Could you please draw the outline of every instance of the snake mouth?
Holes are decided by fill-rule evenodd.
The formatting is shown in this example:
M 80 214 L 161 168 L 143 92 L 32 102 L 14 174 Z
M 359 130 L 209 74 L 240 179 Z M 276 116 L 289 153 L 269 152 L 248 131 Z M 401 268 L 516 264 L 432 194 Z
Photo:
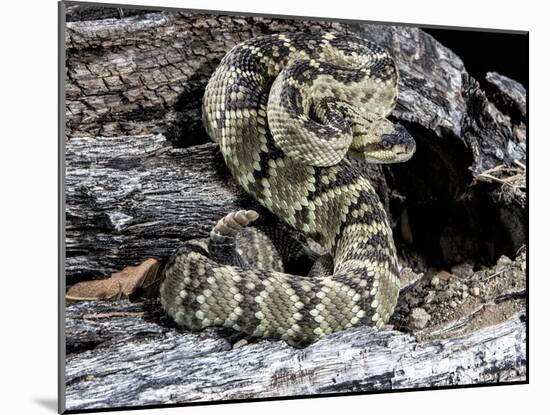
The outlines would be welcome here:
M 413 140 L 412 142 L 405 144 L 397 146 L 393 149 L 393 152 L 395 156 L 395 162 L 404 162 L 409 160 L 414 154 L 416 150 L 416 144 Z
M 380 145 L 387 151 L 392 154 L 392 157 L 387 157 L 383 154 L 381 154 L 382 158 L 382 162 L 390 161 L 387 162 L 396 163 L 408 161 L 413 155 L 416 150 L 416 143 L 408 131 L 401 124 L 396 123 L 392 132 L 388 134 L 383 134 L 381 138 Z M 380 155 L 376 151 L 374 155 L 367 154 L 368 158 L 373 158 L 378 159 Z
M 382 164 L 399 163 L 408 161 L 416 151 L 416 144 L 413 138 L 405 128 L 400 123 L 392 123 L 385 118 L 374 130 L 370 132 L 370 138 L 368 132 L 356 132 L 356 137 L 360 137 L 359 143 L 355 143 L 348 149 L 348 154 L 351 158 L 367 162 L 373 164 Z M 383 131 L 376 131 L 377 129 Z
M 410 135 L 407 132 L 408 137 L 402 138 L 397 138 L 394 136 L 388 137 L 387 134 L 384 138 L 385 142 L 370 144 L 356 148 L 351 148 L 348 150 L 348 154 L 351 158 L 373 164 L 383 164 L 400 163 L 408 161 L 414 154 L 416 150 L 416 144 Z

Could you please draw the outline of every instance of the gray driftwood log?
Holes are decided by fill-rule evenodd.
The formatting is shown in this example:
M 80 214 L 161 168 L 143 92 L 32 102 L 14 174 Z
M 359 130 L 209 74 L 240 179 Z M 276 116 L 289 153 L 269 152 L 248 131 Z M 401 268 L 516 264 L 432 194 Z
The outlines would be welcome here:
M 405 125 L 417 140 L 417 154 L 405 165 L 365 170 L 375 183 L 394 223 L 398 245 L 425 257 L 429 264 L 435 262 L 449 267 L 465 262 L 493 265 L 502 253 L 512 257 L 525 242 L 527 220 L 525 186 L 487 179 L 490 168 L 524 166 L 526 153 L 526 123 L 525 92 L 520 85 L 497 74 L 489 74 L 481 85 L 467 73 L 461 59 L 418 28 L 203 15 L 161 12 L 84 12 L 72 9 L 66 33 L 66 277 L 69 285 L 81 279 L 102 277 L 150 257 L 166 258 L 184 239 L 206 236 L 214 222 L 233 209 L 258 207 L 230 179 L 215 144 L 208 143 L 200 121 L 200 103 L 204 86 L 222 56 L 239 41 L 268 32 L 331 30 L 358 33 L 390 49 L 401 71 L 399 103 L 392 116 Z M 199 334 L 184 332 L 165 319 L 156 303 L 84 303 L 67 305 L 67 408 L 82 409 L 221 399 L 235 399 L 524 380 L 526 369 L 524 306 L 521 299 L 506 320 L 463 334 L 421 341 L 408 334 L 391 330 L 375 333 L 366 327 L 338 333 L 300 351 L 279 342 L 265 340 L 232 350 L 232 335 L 214 328 Z M 456 334 L 470 324 L 467 317 L 439 330 Z M 525 291 L 512 292 L 506 302 L 525 297 Z M 490 307 L 492 298 L 480 305 Z
M 525 347 L 526 330 L 524 313 L 520 312 L 502 323 L 451 339 L 417 342 L 413 336 L 392 330 L 376 332 L 366 326 L 334 334 L 305 349 L 295 349 L 280 341 L 267 340 L 236 348 L 214 328 L 198 334 L 184 332 L 143 319 L 143 304 L 117 303 L 82 303 L 68 308 L 68 343 L 76 353 L 68 355 L 66 372 L 67 388 L 67 409 L 82 409 L 234 399 L 242 399 L 397 389 L 514 381 L 525 379 L 526 352 Z
M 167 258 L 183 240 L 207 236 L 215 222 L 232 210 L 243 208 L 252 208 L 257 205 L 232 184 L 220 153 L 214 144 L 206 144 L 185 149 L 174 149 L 162 135 L 151 136 L 71 139 L 66 145 L 66 221 L 66 263 L 67 283 L 72 283 L 78 279 L 105 276 L 128 265 L 138 263 L 148 257 Z

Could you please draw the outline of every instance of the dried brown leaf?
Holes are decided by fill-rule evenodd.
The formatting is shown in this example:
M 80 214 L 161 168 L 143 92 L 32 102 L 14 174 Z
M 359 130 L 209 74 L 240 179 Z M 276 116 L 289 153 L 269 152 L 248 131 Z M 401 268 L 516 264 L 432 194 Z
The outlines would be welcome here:
M 112 274 L 110 278 L 100 280 L 82 281 L 69 288 L 66 294 L 66 299 L 72 301 L 99 300 L 111 300 L 125 298 L 127 299 L 139 289 L 147 289 L 159 282 L 161 276 L 160 267 L 160 262 L 154 258 L 149 258 L 137 266 L 128 266 L 121 271 Z

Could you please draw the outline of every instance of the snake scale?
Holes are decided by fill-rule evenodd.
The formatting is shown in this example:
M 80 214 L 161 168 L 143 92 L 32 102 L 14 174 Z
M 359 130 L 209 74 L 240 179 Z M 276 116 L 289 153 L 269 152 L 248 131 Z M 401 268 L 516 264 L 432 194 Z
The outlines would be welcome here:
M 317 242 L 326 249 L 327 255 L 316 255 L 297 240 L 286 239 L 276 230 L 256 230 L 246 226 L 259 216 L 255 211 L 231 212 L 215 225 L 208 240 L 187 242 L 174 253 L 165 268 L 161 292 L 161 305 L 177 323 L 194 331 L 211 326 L 229 327 L 254 337 L 282 339 L 293 346 L 304 347 L 331 333 L 358 325 L 383 326 L 393 313 L 399 290 L 399 274 L 396 252 L 389 220 L 372 186 L 349 158 L 375 163 L 394 163 L 408 160 L 416 150 L 414 140 L 402 126 L 386 119 L 397 102 L 398 71 L 389 52 L 372 42 L 350 35 L 327 33 L 296 33 L 270 35 L 251 39 L 236 46 L 223 58 L 207 85 L 203 100 L 203 121 L 209 135 L 219 146 L 231 174 L 242 188 L 286 224 Z M 312 265 L 307 275 L 285 274 L 284 267 L 290 258 L 297 262 L 311 261 Z

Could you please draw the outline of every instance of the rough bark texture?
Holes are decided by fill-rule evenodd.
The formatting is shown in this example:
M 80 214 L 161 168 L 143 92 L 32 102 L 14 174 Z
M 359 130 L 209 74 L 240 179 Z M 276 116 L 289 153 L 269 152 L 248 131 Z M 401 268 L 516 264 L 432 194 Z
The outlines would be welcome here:
M 66 34 L 66 275 L 68 285 L 85 278 L 99 278 L 150 257 L 165 258 L 185 239 L 206 236 L 214 222 L 232 210 L 259 206 L 234 185 L 215 144 L 208 143 L 199 115 L 204 86 L 220 59 L 234 44 L 254 36 L 275 32 L 332 30 L 357 33 L 387 47 L 395 58 L 401 73 L 399 101 L 392 118 L 404 124 L 417 141 L 417 153 L 407 164 L 382 167 L 365 167 L 393 221 L 401 262 L 421 272 L 414 289 L 405 288 L 392 324 L 418 337 L 388 329 L 377 334 L 366 327 L 338 333 L 300 351 L 279 341 L 262 341 L 233 350 L 232 345 L 240 336 L 216 328 L 195 334 L 176 328 L 160 310 L 157 302 L 86 302 L 67 306 L 67 408 L 82 409 L 224 399 L 237 399 L 524 380 L 526 373 L 525 320 L 525 256 L 510 271 L 508 263 L 526 242 L 527 217 L 525 184 L 514 177 L 525 175 L 527 114 L 524 87 L 493 72 L 480 84 L 467 73 L 460 58 L 419 29 L 403 27 L 111 9 L 73 7 L 69 10 Z M 272 223 L 276 219 L 260 208 L 262 219 Z M 427 267 L 450 269 L 434 275 Z M 435 314 L 443 309 L 446 314 L 435 324 Z M 471 270 L 462 276 L 457 264 Z M 419 261 L 411 266 L 411 256 Z
M 509 115 L 514 118 L 525 122 L 527 117 L 527 99 L 525 87 L 519 83 L 511 79 L 494 72 L 489 72 L 486 76 L 488 91 L 491 98 L 504 113 Z
M 97 21 L 69 22 L 66 30 L 67 62 L 67 137 L 83 135 L 100 135 L 141 134 L 166 125 L 166 121 L 175 115 L 174 109 L 183 110 L 177 124 L 185 132 L 195 132 L 201 129 L 199 115 L 202 92 L 210 75 L 226 52 L 240 41 L 266 33 L 303 30 L 311 31 L 329 29 L 343 30 L 340 23 L 300 22 L 289 22 L 278 19 L 246 18 L 206 15 L 190 18 L 190 14 L 166 12 L 153 12 L 120 19 L 112 18 Z M 202 133 L 200 137 L 186 137 L 194 142 L 205 138 Z
M 66 192 L 67 208 L 66 247 L 67 257 L 66 268 L 68 284 L 84 277 L 103 276 L 149 257 L 165 258 L 185 239 L 207 236 L 215 222 L 233 209 L 254 207 L 255 203 L 244 195 L 230 180 L 217 146 L 210 144 L 195 146 L 188 149 L 174 149 L 162 135 L 137 137 L 95 138 L 71 139 L 66 147 Z
M 366 326 L 334 334 L 305 349 L 295 349 L 280 341 L 263 341 L 233 349 L 229 337 L 218 329 L 208 329 L 198 334 L 183 332 L 144 318 L 148 313 L 143 304 L 117 303 L 82 303 L 68 308 L 68 346 L 72 352 L 67 359 L 67 409 L 83 409 L 233 399 L 243 399 L 346 392 L 354 392 L 525 380 L 525 317 L 523 313 L 516 314 L 502 323 L 449 339 L 419 342 L 411 335 L 391 330 L 376 332 Z

